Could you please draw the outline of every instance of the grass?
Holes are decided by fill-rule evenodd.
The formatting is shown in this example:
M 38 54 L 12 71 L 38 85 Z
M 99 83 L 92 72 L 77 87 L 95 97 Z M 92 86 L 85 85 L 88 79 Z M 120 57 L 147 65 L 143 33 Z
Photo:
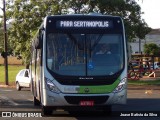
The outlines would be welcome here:
M 14 84 L 15 80 L 15 78 L 16 76 L 19 71 L 20 70 L 25 68 L 25 66 L 19 65 L 9 65 L 8 67 L 8 71 L 9 85 L 12 84 Z M 153 80 L 147 81 L 149 80 L 145 81 L 133 80 L 129 80 L 128 83 L 130 85 L 160 85 L 160 80 Z M 4 70 L 4 66 L 2 65 L 0 65 L 0 84 L 4 84 L 5 83 L 5 79 L 4 74 L 5 74 Z
M 149 80 L 145 81 L 133 80 L 129 80 L 128 83 L 130 85 L 160 85 L 160 80 Z
M 8 68 L 8 77 L 9 85 L 14 83 L 15 82 L 15 78 L 17 74 L 19 71 L 20 70 L 25 68 L 25 66 L 19 65 L 9 65 Z M 0 65 L 0 84 L 4 84 L 5 82 L 5 69 L 3 65 Z

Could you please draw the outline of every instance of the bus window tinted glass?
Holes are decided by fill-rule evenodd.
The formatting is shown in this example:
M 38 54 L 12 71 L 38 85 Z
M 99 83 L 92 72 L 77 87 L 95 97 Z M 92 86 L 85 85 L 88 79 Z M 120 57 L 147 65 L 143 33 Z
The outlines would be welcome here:
M 122 35 L 120 34 L 67 34 L 51 33 L 47 35 L 47 67 L 52 71 L 60 75 L 87 76 L 93 76 L 112 75 L 122 69 L 123 65 L 123 48 Z

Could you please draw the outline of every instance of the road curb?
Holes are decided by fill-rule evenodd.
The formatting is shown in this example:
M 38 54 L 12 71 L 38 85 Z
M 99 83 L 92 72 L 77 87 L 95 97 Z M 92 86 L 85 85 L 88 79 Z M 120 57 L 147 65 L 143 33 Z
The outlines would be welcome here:
M 160 86 L 158 85 L 128 85 L 128 90 L 149 90 L 147 89 L 156 90 L 160 90 Z
M 12 86 L 8 85 L 0 85 L 0 88 L 15 88 L 15 86 L 11 85 Z

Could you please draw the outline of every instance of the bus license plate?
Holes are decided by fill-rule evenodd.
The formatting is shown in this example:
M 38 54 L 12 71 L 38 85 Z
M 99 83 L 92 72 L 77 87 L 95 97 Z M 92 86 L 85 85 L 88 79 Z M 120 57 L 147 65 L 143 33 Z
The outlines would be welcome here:
M 80 106 L 94 106 L 94 101 L 80 101 Z

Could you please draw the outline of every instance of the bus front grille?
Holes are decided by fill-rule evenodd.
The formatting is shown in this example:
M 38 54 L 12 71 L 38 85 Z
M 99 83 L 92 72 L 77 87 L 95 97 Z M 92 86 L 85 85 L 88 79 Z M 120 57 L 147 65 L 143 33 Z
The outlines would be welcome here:
M 109 97 L 110 96 L 64 96 L 65 100 L 70 104 L 76 104 L 76 105 L 80 103 L 82 101 L 94 101 L 94 104 L 97 105 L 103 104 L 106 103 Z

